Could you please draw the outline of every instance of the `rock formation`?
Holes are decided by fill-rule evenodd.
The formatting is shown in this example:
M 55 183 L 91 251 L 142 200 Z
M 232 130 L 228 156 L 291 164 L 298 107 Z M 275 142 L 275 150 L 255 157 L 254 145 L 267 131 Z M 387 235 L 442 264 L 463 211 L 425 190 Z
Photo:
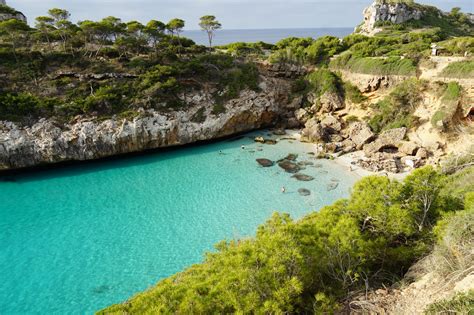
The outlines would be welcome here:
M 207 98 L 196 95 L 188 98 L 188 106 L 186 110 L 164 113 L 153 110 L 140 110 L 138 116 L 132 120 L 113 118 L 102 121 L 96 118 L 79 117 L 73 122 L 65 124 L 57 124 L 54 119 L 43 119 L 31 126 L 24 126 L 11 122 L 0 121 L 0 169 L 13 169 L 72 160 L 88 160 L 151 149 L 181 145 L 220 138 L 261 128 L 273 126 L 278 122 L 280 117 L 287 116 L 289 85 L 286 80 L 264 76 L 260 85 L 261 92 L 246 90 L 242 91 L 239 98 L 228 101 L 225 105 L 225 112 L 218 115 L 212 114 L 212 106 L 206 103 Z M 201 122 L 193 122 L 193 116 L 204 108 L 205 121 Z
M 0 22 L 12 19 L 16 19 L 22 21 L 26 23 L 28 21 L 27 20 L 26 16 L 22 13 L 11 8 L 7 7 L 6 0 L 0 0 L 0 5 L 9 10 L 4 10 L 0 7 Z
M 396 24 L 401 24 L 411 20 L 419 20 L 422 16 L 422 12 L 420 9 L 403 2 L 398 2 L 387 0 L 376 0 L 373 4 L 364 10 L 364 22 L 358 31 L 363 34 L 372 35 L 377 32 L 377 22 L 390 22 Z

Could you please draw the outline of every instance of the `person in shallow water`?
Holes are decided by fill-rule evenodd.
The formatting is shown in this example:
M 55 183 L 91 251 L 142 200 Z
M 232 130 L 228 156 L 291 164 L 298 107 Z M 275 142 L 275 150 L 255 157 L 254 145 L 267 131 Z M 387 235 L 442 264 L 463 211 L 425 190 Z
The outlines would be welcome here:
M 284 186 L 281 188 L 281 192 L 284 193 L 286 192 L 286 188 Z
M 245 145 L 242 145 L 241 148 L 243 150 L 245 150 Z

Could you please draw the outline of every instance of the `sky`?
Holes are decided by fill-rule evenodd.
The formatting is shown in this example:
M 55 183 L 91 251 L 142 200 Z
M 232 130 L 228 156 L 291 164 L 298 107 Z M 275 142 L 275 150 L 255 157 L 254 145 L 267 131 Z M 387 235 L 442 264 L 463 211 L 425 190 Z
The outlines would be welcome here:
M 373 0 L 127 0 L 7 0 L 7 4 L 23 12 L 28 18 L 30 24 L 34 24 L 34 18 L 41 15 L 45 15 L 48 9 L 56 7 L 66 9 L 71 12 L 73 21 L 88 20 L 98 20 L 107 16 L 121 17 L 123 21 L 137 20 L 144 23 L 152 19 L 156 19 L 166 22 L 173 18 L 177 17 L 186 21 L 186 30 L 198 29 L 198 21 L 200 16 L 211 14 L 216 16 L 225 29 L 258 29 L 291 28 L 340 27 L 354 27 L 362 21 L 362 14 L 363 8 L 369 5 Z M 420 2 L 436 6 L 446 11 L 454 7 L 461 7 L 464 12 L 474 12 L 474 0 L 417 0 Z

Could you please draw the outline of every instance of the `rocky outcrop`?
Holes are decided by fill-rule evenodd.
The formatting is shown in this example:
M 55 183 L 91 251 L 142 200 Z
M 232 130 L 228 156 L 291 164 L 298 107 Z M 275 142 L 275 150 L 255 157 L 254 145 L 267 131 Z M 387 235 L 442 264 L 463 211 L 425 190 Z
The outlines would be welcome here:
M 376 0 L 373 4 L 364 10 L 364 22 L 358 30 L 361 34 L 372 35 L 378 32 L 377 27 L 378 22 L 389 22 L 395 24 L 401 24 L 413 20 L 418 20 L 422 18 L 423 14 L 421 10 L 416 6 L 401 2 L 386 0 Z
M 9 7 L 7 5 L 5 0 L 0 0 L 0 22 L 8 20 L 13 19 L 19 20 L 24 22 L 27 23 L 27 19 L 25 15 L 24 14 Z
M 361 149 L 363 145 L 364 145 L 374 138 L 375 135 L 370 128 L 366 123 L 356 122 L 352 124 L 351 125 L 349 129 L 349 135 L 350 139 L 353 143 L 358 149 Z
M 321 112 L 326 113 L 330 113 L 344 108 L 345 106 L 344 101 L 340 94 L 332 92 L 327 92 L 322 95 L 321 96 L 319 100 L 321 105 Z
M 394 150 L 398 151 L 399 146 L 400 147 L 401 142 L 405 137 L 408 130 L 404 127 L 398 128 L 385 131 L 373 142 L 365 145 L 364 150 L 365 154 L 368 156 L 377 152 L 381 152 L 383 150 L 390 151 Z
M 361 92 L 366 93 L 374 92 L 379 90 L 384 89 L 390 88 L 402 82 L 408 78 L 408 76 L 390 75 L 377 75 L 357 73 L 343 70 L 339 70 L 344 81 L 348 81 L 359 89 Z
M 230 136 L 236 134 L 275 125 L 281 117 L 287 115 L 289 84 L 284 80 L 273 78 L 262 78 L 261 91 L 257 92 L 248 90 L 242 91 L 239 98 L 228 101 L 225 105 L 225 112 L 218 115 L 212 114 L 212 107 L 208 103 L 208 98 L 197 95 L 188 97 L 188 106 L 186 110 L 170 112 L 160 112 L 153 110 L 140 110 L 134 119 L 121 119 L 116 117 L 105 120 L 83 117 L 78 117 L 73 123 L 59 124 L 53 119 L 43 119 L 31 126 L 27 126 L 5 121 L 0 121 L 0 169 L 14 169 L 73 160 L 78 161 L 96 159 L 120 154 L 187 144 Z M 193 122 L 193 117 L 204 108 L 204 119 L 202 123 Z

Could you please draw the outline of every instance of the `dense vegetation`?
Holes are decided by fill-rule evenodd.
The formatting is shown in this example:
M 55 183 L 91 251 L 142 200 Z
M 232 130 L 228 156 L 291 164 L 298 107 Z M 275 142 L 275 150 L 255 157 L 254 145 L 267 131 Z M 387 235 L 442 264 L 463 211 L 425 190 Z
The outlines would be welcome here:
M 317 38 L 286 38 L 273 45 L 262 43 L 238 43 L 212 48 L 214 34 L 221 26 L 214 16 L 203 16 L 199 26 L 209 35 L 209 50 L 179 35 L 186 24 L 183 20 L 173 19 L 166 24 L 154 19 L 145 24 L 135 21 L 125 22 L 115 17 L 107 17 L 99 21 L 87 20 L 72 24 L 69 12 L 59 9 L 51 9 L 46 16 L 37 17 L 34 29 L 15 19 L 0 22 L 0 74 L 0 119 L 27 121 L 50 116 L 66 120 L 80 114 L 105 116 L 116 115 L 135 115 L 138 108 L 153 108 L 157 110 L 172 110 L 185 105 L 185 95 L 198 90 L 208 93 L 217 114 L 222 111 L 224 100 L 238 96 L 241 89 L 258 89 L 258 72 L 252 62 L 266 60 L 275 63 L 291 63 L 325 68 L 329 64 L 331 69 L 379 75 L 395 75 L 415 76 L 419 60 L 429 55 L 431 43 L 440 43 L 442 54 L 459 55 L 474 53 L 473 26 L 463 13 L 454 8 L 449 15 L 434 16 L 434 8 L 422 6 L 427 13 L 422 20 L 399 25 L 383 25 L 384 31 L 373 37 L 352 34 L 342 40 L 332 36 Z M 472 77 L 472 62 L 451 64 L 443 73 L 446 77 Z M 334 79 L 333 87 L 358 103 L 364 98 L 351 86 Z M 326 90 L 310 77 L 301 79 L 295 86 L 300 92 L 309 87 L 317 91 Z M 2 6 L 2 12 L 17 12 L 6 6 Z
M 227 54 L 209 53 L 206 48 L 180 36 L 184 24 L 182 20 L 174 19 L 166 24 L 154 19 L 145 25 L 135 21 L 125 23 L 114 17 L 108 17 L 98 21 L 82 21 L 76 24 L 69 21 L 69 12 L 58 9 L 51 9 L 48 16 L 37 17 L 35 29 L 31 29 L 24 23 L 15 19 L 0 22 L 0 72 L 6 75 L 0 76 L 0 119 L 19 120 L 23 121 L 40 117 L 54 116 L 60 119 L 68 119 L 79 114 L 107 116 L 117 114 L 133 116 L 138 108 L 152 108 L 163 111 L 185 106 L 186 94 L 201 90 L 218 106 L 228 99 L 237 97 L 242 89 L 258 89 L 258 73 L 254 63 L 241 61 Z M 217 26 L 218 21 L 207 18 L 201 23 L 211 37 Z
M 390 284 L 402 277 L 412 263 L 427 253 L 435 242 L 436 236 L 452 230 L 450 222 L 461 222 L 453 219 L 460 215 L 473 215 L 474 201 L 472 193 L 453 196 L 444 191 L 443 184 L 447 178 L 430 167 L 416 170 L 401 183 L 387 178 L 374 176 L 365 178 L 355 185 L 350 198 L 325 207 L 319 212 L 311 214 L 299 221 L 294 221 L 284 214 L 276 214 L 264 225 L 259 228 L 255 238 L 220 242 L 216 247 L 216 252 L 207 254 L 204 262 L 162 281 L 155 287 L 122 304 L 109 307 L 102 313 L 243 313 L 332 313 L 342 307 L 340 301 L 351 292 Z
M 391 93 L 384 99 L 376 103 L 373 107 L 374 113 L 369 121 L 369 124 L 373 131 L 378 132 L 385 130 L 402 127 L 412 128 L 416 122 L 416 118 L 412 115 L 417 106 L 422 101 L 422 96 L 421 94 L 425 85 L 422 81 L 413 78 L 405 81 L 395 87 Z

